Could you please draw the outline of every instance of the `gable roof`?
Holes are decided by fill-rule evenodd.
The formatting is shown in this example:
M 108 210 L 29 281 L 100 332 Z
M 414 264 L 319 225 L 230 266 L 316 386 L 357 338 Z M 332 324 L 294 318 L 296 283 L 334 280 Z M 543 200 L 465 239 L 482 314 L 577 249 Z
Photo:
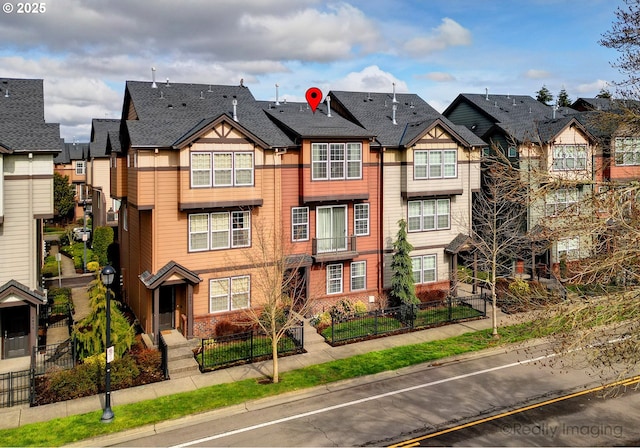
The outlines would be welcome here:
M 92 121 L 91 140 L 89 144 L 89 152 L 88 157 L 93 158 L 103 158 L 108 157 L 107 148 L 107 142 L 111 132 L 114 136 L 119 135 L 119 131 L 121 120 L 119 119 L 93 119 Z
M 188 283 L 195 284 L 199 283 L 203 280 L 198 275 L 198 274 L 171 260 L 166 265 L 159 269 L 156 274 L 152 274 L 145 270 L 139 277 L 143 284 L 149 289 L 155 289 L 175 275 L 175 276 L 179 277 Z
M 60 136 L 59 124 L 45 123 L 44 114 L 43 79 L 22 79 L 0 78 L 0 146 L 11 152 L 37 152 L 56 153 L 62 151 L 62 143 Z
M 421 136 L 438 124 L 442 126 L 455 137 L 465 146 L 486 146 L 484 142 L 463 126 L 456 125 L 438 112 L 419 96 L 415 94 L 400 93 L 395 95 L 396 103 L 392 94 L 382 93 L 332 91 L 328 94 L 335 100 L 339 111 L 343 113 L 375 135 L 378 143 L 385 147 L 399 147 L 411 145 Z M 393 107 L 395 103 L 396 107 L 395 116 L 397 124 L 393 124 Z
M 40 305 L 45 303 L 45 295 L 40 291 L 33 291 L 21 283 L 15 280 L 11 280 L 0 287 L 0 303 L 11 296 L 15 296 L 25 302 L 35 305 Z
M 177 83 L 157 84 L 157 88 L 152 88 L 150 82 L 127 81 L 123 111 L 123 118 L 131 145 L 138 146 L 172 147 L 188 136 L 190 132 L 197 132 L 202 124 L 216 119 L 225 114 L 230 120 L 234 120 L 233 101 L 237 101 L 236 110 L 237 122 L 245 129 L 271 147 L 286 147 L 292 145 L 292 141 L 267 116 L 258 104 L 248 88 L 241 86 L 231 86 Z M 127 117 L 131 105 L 135 111 L 135 117 Z
M 374 138 L 374 133 L 344 118 L 333 110 L 330 116 L 326 103 L 320 104 L 316 109 L 315 113 L 308 107 L 307 103 L 288 102 L 277 105 L 269 102 L 259 102 L 269 117 L 280 126 L 284 127 L 289 134 L 295 139 L 300 138 Z

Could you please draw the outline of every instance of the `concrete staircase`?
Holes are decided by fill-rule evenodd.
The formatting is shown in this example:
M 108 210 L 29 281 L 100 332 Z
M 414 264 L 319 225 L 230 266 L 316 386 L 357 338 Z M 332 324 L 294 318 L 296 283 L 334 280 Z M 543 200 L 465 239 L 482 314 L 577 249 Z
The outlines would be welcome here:
M 303 325 L 304 348 L 307 353 L 316 353 L 325 350 L 330 347 L 323 338 L 310 323 L 309 320 L 298 314 L 298 318 L 303 321 Z
M 198 340 L 188 340 L 179 332 L 175 330 L 167 330 L 161 332 L 160 336 L 167 346 L 168 366 L 168 370 L 170 379 L 175 379 L 195 375 L 200 373 L 199 367 L 192 350 L 197 346 Z

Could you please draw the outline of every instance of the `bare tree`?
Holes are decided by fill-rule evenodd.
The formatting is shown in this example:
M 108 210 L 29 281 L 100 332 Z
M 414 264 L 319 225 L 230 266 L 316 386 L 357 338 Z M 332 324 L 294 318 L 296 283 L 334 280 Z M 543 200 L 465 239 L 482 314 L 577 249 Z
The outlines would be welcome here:
M 494 155 L 483 158 L 483 174 L 481 191 L 476 194 L 473 200 L 472 212 L 473 220 L 471 235 L 474 263 L 481 272 L 486 272 L 486 278 L 481 279 L 490 290 L 493 315 L 493 337 L 498 338 L 497 307 L 497 298 L 496 287 L 499 278 L 511 274 L 514 261 L 522 257 L 525 243 L 527 189 L 524 185 L 520 173 L 498 149 Z
M 252 323 L 257 325 L 268 337 L 271 343 L 272 355 L 272 383 L 279 383 L 278 345 L 293 328 L 300 325 L 302 316 L 306 315 L 312 308 L 313 298 L 308 296 L 310 290 L 307 286 L 302 266 L 304 257 L 293 254 L 286 235 L 274 225 L 266 225 L 266 223 L 255 222 L 252 243 L 252 251 L 247 252 L 247 261 L 251 270 L 251 283 L 252 295 L 258 301 L 245 311 Z

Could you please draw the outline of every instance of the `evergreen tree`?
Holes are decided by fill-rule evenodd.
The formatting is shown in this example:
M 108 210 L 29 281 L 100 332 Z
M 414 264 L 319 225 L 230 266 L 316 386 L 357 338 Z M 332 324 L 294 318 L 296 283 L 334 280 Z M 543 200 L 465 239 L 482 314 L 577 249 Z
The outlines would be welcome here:
M 72 213 L 75 206 L 75 188 L 70 184 L 68 176 L 63 176 L 57 173 L 54 173 L 54 205 L 56 218 L 61 220 L 68 219 Z
M 391 289 L 389 293 L 389 304 L 393 307 L 409 304 L 415 304 L 419 302 L 416 296 L 414 283 L 412 261 L 410 256 L 413 246 L 408 242 L 407 238 L 406 221 L 403 219 L 398 222 L 399 228 L 396 240 L 393 244 L 394 254 L 392 258 L 391 267 L 393 273 L 391 281 Z
M 612 96 L 608 89 L 604 88 L 602 88 L 598 94 L 597 93 L 596 98 L 609 99 L 613 98 L 612 97 Z
M 550 104 L 553 100 L 553 96 L 549 90 L 544 84 L 540 90 L 536 92 L 536 100 L 546 105 L 550 105 Z
M 557 97 L 558 106 L 561 107 L 570 107 L 571 105 L 571 99 L 570 99 L 568 94 L 564 87 L 563 87 L 559 93 Z

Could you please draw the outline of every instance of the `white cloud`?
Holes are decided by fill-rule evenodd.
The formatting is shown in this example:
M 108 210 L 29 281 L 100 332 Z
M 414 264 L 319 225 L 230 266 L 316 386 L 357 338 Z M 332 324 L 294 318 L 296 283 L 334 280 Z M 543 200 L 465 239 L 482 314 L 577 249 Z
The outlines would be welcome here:
M 417 79 L 425 79 L 436 82 L 449 82 L 454 81 L 457 79 L 449 73 L 443 72 L 431 72 L 425 74 L 416 76 Z
M 536 69 L 528 69 L 524 74 L 525 77 L 531 79 L 542 79 L 549 78 L 552 74 L 548 71 Z
M 365 68 L 359 72 L 352 72 L 348 74 L 343 78 L 331 82 L 330 88 L 334 90 L 359 91 L 372 92 L 391 92 L 393 88 L 392 84 L 396 83 L 396 92 L 409 92 L 408 87 L 406 83 L 397 79 L 395 76 L 388 72 L 383 71 L 379 67 L 374 65 Z
M 580 84 L 574 89 L 579 93 L 599 92 L 602 89 L 606 89 L 612 91 L 610 82 L 602 80 L 596 80 L 596 81 L 589 83 Z
M 440 26 L 434 29 L 431 35 L 427 36 L 414 38 L 405 43 L 404 50 L 409 54 L 415 57 L 424 56 L 434 52 L 441 51 L 449 47 L 458 46 L 466 46 L 471 44 L 472 40 L 471 32 L 450 18 L 444 18 Z

